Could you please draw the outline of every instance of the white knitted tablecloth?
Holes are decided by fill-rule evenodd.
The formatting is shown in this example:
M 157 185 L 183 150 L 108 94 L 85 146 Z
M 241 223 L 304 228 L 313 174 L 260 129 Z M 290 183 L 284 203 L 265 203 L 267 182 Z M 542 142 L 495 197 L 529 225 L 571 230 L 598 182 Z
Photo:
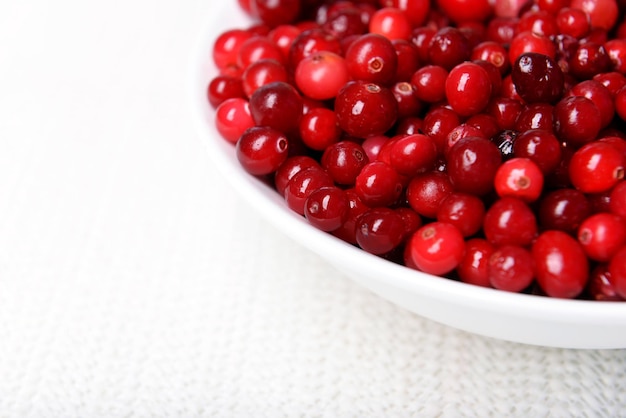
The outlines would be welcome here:
M 0 418 L 273 417 L 507 417 L 626 416 L 626 351 L 573 351 L 526 346 L 489 339 L 461 332 L 413 315 L 366 291 L 267 224 L 236 196 L 212 166 L 192 125 L 185 89 L 190 50 L 212 7 L 212 0 L 183 2 L 138 0 L 98 2 L 29 0 L 0 2 Z

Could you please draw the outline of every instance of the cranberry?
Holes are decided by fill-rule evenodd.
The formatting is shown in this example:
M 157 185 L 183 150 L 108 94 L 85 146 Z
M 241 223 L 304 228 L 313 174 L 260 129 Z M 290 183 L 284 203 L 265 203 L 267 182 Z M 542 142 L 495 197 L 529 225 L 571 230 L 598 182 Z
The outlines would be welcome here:
M 338 238 L 353 245 L 357 245 L 356 236 L 356 223 L 361 214 L 362 214 L 369 209 L 360 199 L 353 188 L 349 188 L 344 191 L 345 195 L 348 200 L 348 213 L 345 221 L 340 228 L 332 231 L 332 234 Z
M 587 218 L 591 212 L 591 206 L 586 196 L 581 192 L 575 189 L 568 188 L 564 188 L 549 192 L 541 199 L 538 214 L 541 227 L 546 230 L 550 229 L 561 230 L 568 233 L 574 233 L 577 229 L 583 220 Z
M 423 126 L 423 132 L 434 140 L 439 153 L 443 153 L 443 151 L 447 142 L 447 137 L 452 130 L 461 123 L 459 116 L 452 109 L 445 107 L 439 107 L 429 111 L 424 117 Z
M 335 102 L 335 109 L 340 127 L 349 134 L 355 137 L 362 138 L 372 135 L 383 134 L 391 128 L 397 119 L 397 102 L 392 92 L 388 89 L 373 83 L 362 81 L 350 81 L 340 90 Z
M 528 52 L 520 55 L 512 67 L 511 74 L 516 90 L 523 100 L 528 103 L 540 102 L 549 103 L 554 103 L 561 97 L 564 87 L 564 79 L 562 71 L 552 58 L 546 55 L 534 52 Z
M 288 61 L 290 68 L 295 69 L 300 61 L 306 57 L 320 51 L 327 51 L 332 52 L 338 55 L 342 55 L 342 49 L 340 41 L 334 36 L 321 28 L 314 28 L 303 31 L 296 37 L 291 46 L 289 52 Z
M 412 76 L 410 81 L 415 86 L 417 97 L 421 100 L 428 103 L 435 103 L 443 101 L 445 98 L 445 84 L 448 76 L 448 72 L 444 67 L 433 65 L 427 65 L 417 70 Z
M 457 267 L 456 271 L 461 281 L 465 283 L 486 287 L 491 287 L 489 276 L 489 263 L 494 247 L 487 240 L 480 238 L 473 238 L 466 241 L 464 255 L 461 261 Z
M 216 108 L 218 106 L 224 101 L 231 98 L 246 98 L 241 78 L 223 75 L 219 75 L 211 80 L 207 88 L 207 98 L 212 107 Z
M 423 106 L 416 93 L 416 90 L 414 86 L 408 82 L 396 82 L 391 88 L 391 90 L 397 102 L 397 108 L 398 112 L 397 115 L 398 119 L 403 119 L 420 113 Z
M 448 174 L 451 182 L 457 191 L 483 196 L 492 191 L 496 172 L 502 161 L 501 153 L 495 144 L 489 140 L 478 137 L 469 137 L 461 140 L 454 145 L 450 150 L 448 154 L 447 165 Z
M 364 22 L 360 11 L 355 7 L 350 7 L 343 10 L 330 11 L 328 18 L 322 23 L 322 28 L 339 39 L 346 38 L 351 36 L 363 34 L 367 32 L 367 22 Z
M 369 159 L 365 151 L 361 145 L 352 141 L 344 140 L 331 145 L 325 149 L 321 158 L 321 165 L 331 176 L 336 183 L 342 185 L 354 185 L 358 175 L 366 164 L 369 163 Z
M 428 59 L 431 64 L 441 66 L 448 70 L 470 58 L 471 52 L 471 48 L 467 39 L 464 35 L 458 28 L 450 27 L 444 27 L 435 33 L 429 43 L 428 50 Z
M 280 63 L 284 63 L 284 56 L 282 51 L 269 38 L 260 36 L 254 36 L 243 42 L 239 49 L 237 57 L 237 64 L 241 69 L 245 69 L 250 65 L 260 60 L 267 59 L 274 60 Z
M 616 22 L 619 14 L 618 5 L 615 0 L 572 0 L 570 6 L 575 9 L 580 9 L 589 15 L 590 22 L 592 27 L 600 28 L 606 30 L 612 29 Z
M 577 146 L 594 140 L 597 136 L 601 128 L 602 123 L 600 112 L 597 107 L 591 100 L 581 96 L 569 96 L 563 98 L 555 105 L 553 115 L 553 121 L 555 134 L 562 140 Z
M 457 227 L 464 237 L 469 237 L 478 233 L 482 226 L 485 213 L 485 205 L 481 199 L 473 195 L 463 193 L 453 192 L 442 199 L 437 210 L 436 217 L 438 221 L 450 223 Z
M 345 57 L 348 70 L 353 79 L 384 85 L 390 85 L 395 79 L 397 69 L 398 59 L 395 49 L 391 41 L 383 36 L 377 34 L 369 33 L 361 36 L 350 44 L 345 54 Z
M 343 57 L 331 51 L 318 51 L 300 60 L 295 70 L 295 82 L 300 91 L 307 97 L 317 100 L 326 100 L 336 97 L 340 89 L 348 82 L 350 78 L 347 65 Z
M 581 80 L 592 78 L 595 75 L 606 71 L 611 67 L 611 62 L 609 57 L 605 50 L 603 45 L 595 42 L 587 42 L 580 45 L 573 56 L 568 60 L 569 71 L 573 76 Z
M 235 143 L 245 131 L 255 125 L 254 121 L 251 115 L 248 101 L 241 98 L 232 98 L 224 101 L 217 108 L 215 118 L 216 127 L 221 136 L 230 142 Z
M 626 40 L 622 39 L 612 39 L 604 43 L 604 48 L 611 62 L 611 70 L 622 74 L 626 73 Z
M 585 289 L 589 272 L 589 264 L 586 256 L 581 246 L 574 238 L 562 231 L 551 230 L 541 233 L 533 243 L 531 250 L 536 270 L 536 279 L 542 290 L 549 296 L 560 298 L 575 298 Z
M 471 60 L 474 61 L 480 60 L 488 62 L 494 65 L 499 71 L 501 75 L 507 74 L 510 68 L 511 64 L 509 61 L 507 49 L 500 43 L 493 41 L 485 41 L 480 43 L 475 47 L 473 49 L 471 55 Z
M 403 190 L 403 186 L 402 181 L 399 175 L 391 166 L 384 162 L 380 161 L 374 161 L 365 165 L 357 177 L 355 183 L 355 190 L 362 202 L 371 207 L 382 206 L 389 206 L 395 203 L 400 196 Z
M 406 40 L 393 40 L 392 43 L 396 52 L 397 58 L 396 81 L 410 81 L 413 75 L 420 67 L 419 56 L 419 52 L 416 46 L 412 43 Z
M 453 187 L 447 175 L 444 173 L 433 171 L 416 176 L 411 179 L 407 187 L 406 194 L 407 201 L 411 208 L 417 212 L 418 214 L 427 218 L 435 219 L 441 202 L 446 197 L 453 192 Z
M 623 301 L 624 299 L 618 293 L 612 277 L 609 271 L 607 264 L 600 264 L 592 270 L 588 283 L 587 292 L 592 300 L 601 301 Z
M 370 253 L 379 255 L 388 253 L 398 246 L 402 242 L 405 233 L 403 220 L 401 216 L 392 209 L 383 207 L 369 209 L 359 216 L 356 225 L 356 240 L 358 245 L 364 250 Z
M 430 2 L 419 0 L 380 0 L 379 4 L 384 7 L 392 7 L 401 9 L 405 14 L 407 16 L 413 27 L 419 27 L 424 24 L 430 10 Z
M 513 197 L 502 197 L 494 202 L 487 211 L 484 218 L 483 231 L 488 241 L 495 246 L 508 245 L 513 245 L 526 246 L 531 244 L 537 233 L 537 223 L 535 215 L 529 206 L 521 200 Z
M 282 52 L 286 63 L 289 56 L 289 51 L 294 40 L 299 36 L 302 31 L 301 29 L 294 25 L 288 24 L 280 25 L 274 28 L 269 32 L 267 36 L 273 43 L 277 45 Z
M 371 17 L 369 24 L 369 32 L 381 35 L 390 40 L 394 40 L 401 39 L 405 40 L 410 38 L 412 31 L 412 24 L 407 15 L 400 9 L 392 7 L 383 7 L 375 12 Z
M 522 14 L 518 23 L 518 31 L 520 32 L 529 31 L 536 34 L 547 37 L 553 36 L 559 33 L 559 29 L 555 18 L 551 13 L 541 10 L 532 10 L 532 9 Z
M 624 178 L 625 170 L 625 162 L 623 154 L 610 144 L 598 141 L 586 144 L 576 151 L 572 156 L 569 166 L 569 174 L 573 185 L 579 190 L 585 193 L 601 193 L 609 190 Z
M 608 262 L 613 256 L 626 242 L 626 225 L 624 219 L 617 215 L 610 213 L 597 213 L 585 219 L 581 224 L 577 233 L 577 238 L 588 257 L 594 260 L 602 262 Z
M 451 224 L 443 222 L 432 222 L 423 226 L 416 231 L 409 240 L 407 244 L 408 250 L 408 256 L 415 267 L 424 272 L 437 275 L 441 275 L 449 273 L 457 267 L 463 258 L 465 247 L 463 236 L 459 230 Z
M 509 49 L 509 61 L 512 63 L 516 62 L 517 60 L 522 54 L 532 52 L 542 54 L 554 59 L 556 55 L 556 49 L 553 43 L 548 37 L 537 34 L 531 31 L 525 31 L 517 34 L 511 41 Z
M 244 132 L 236 144 L 236 154 L 239 161 L 245 170 L 253 175 L 263 175 L 270 174 L 276 171 L 279 167 L 287 158 L 288 144 L 288 139 L 281 132 L 269 127 L 252 127 Z
M 274 27 L 283 24 L 292 23 L 299 17 L 301 2 L 296 0 L 250 0 L 250 9 L 252 15 L 256 16 L 269 26 Z
M 561 147 L 557 138 L 552 132 L 539 129 L 528 129 L 519 134 L 515 139 L 513 146 L 513 155 L 518 158 L 528 158 L 534 162 L 544 175 L 548 174 L 555 170 L 561 159 Z
M 314 150 L 323 151 L 340 139 L 341 134 L 341 130 L 338 125 L 336 115 L 332 110 L 323 107 L 313 109 L 303 115 L 300 121 L 299 129 L 300 137 L 305 145 Z
M 442 10 L 453 22 L 457 23 L 471 21 L 483 21 L 489 17 L 492 13 L 492 4 L 487 0 L 439 0 L 437 3 Z
M 299 94 L 294 87 L 285 82 L 274 82 L 265 85 L 257 89 L 250 98 L 250 111 L 253 119 L 258 126 L 268 126 L 280 131 L 288 135 L 298 131 L 303 106 L 301 98 Z
M 611 190 L 610 195 L 609 210 L 613 213 L 620 216 L 626 220 L 626 181 L 619 181 Z
M 496 172 L 494 182 L 496 191 L 499 197 L 506 196 L 516 197 L 526 202 L 532 202 L 538 199 L 543 190 L 543 174 L 538 165 L 528 158 L 518 157 L 506 161 L 500 166 Z
M 400 174 L 411 177 L 416 175 L 433 169 L 437 158 L 437 149 L 433 140 L 428 136 L 421 134 L 415 134 L 399 138 L 392 146 L 390 152 L 390 164 Z
M 501 130 L 515 130 L 517 120 L 518 120 L 523 108 L 521 101 L 514 98 L 500 97 L 491 100 L 487 107 L 487 112 L 495 118 L 498 126 Z
M 322 187 L 312 192 L 305 201 L 304 215 L 311 225 L 323 231 L 333 231 L 341 227 L 348 217 L 349 203 L 348 199 L 345 194 L 344 190 L 334 186 Z
M 332 178 L 324 171 L 318 167 L 310 167 L 299 171 L 289 180 L 284 192 L 284 198 L 289 208 L 300 215 L 304 215 L 306 201 L 309 196 L 316 190 L 323 187 L 333 186 Z
M 488 103 L 491 94 L 492 86 L 489 75 L 485 69 L 479 65 L 471 62 L 465 62 L 454 67 L 450 72 L 445 83 L 445 91 L 448 102 L 456 113 L 462 116 L 468 116 L 476 114 L 483 110 Z
M 566 34 L 575 38 L 579 39 L 587 35 L 590 29 L 590 23 L 587 15 L 583 10 L 566 7 L 558 11 L 556 18 L 556 23 L 558 27 L 558 31 L 563 34 Z
M 238 66 L 237 58 L 242 44 L 254 36 L 250 33 L 241 29 L 232 29 L 224 32 L 218 36 L 213 45 L 212 54 L 213 61 L 219 70 L 223 70 L 229 67 Z
M 503 245 L 495 250 L 489 258 L 488 271 L 490 285 L 497 289 L 513 292 L 519 292 L 527 288 L 533 281 L 534 277 L 533 258 L 529 250 L 520 246 L 512 245 Z
M 319 163 L 311 157 L 302 155 L 295 155 L 287 158 L 285 162 L 276 170 L 274 177 L 274 185 L 279 195 L 284 196 L 284 193 L 289 181 L 298 172 L 311 167 L 320 168 Z
M 586 80 L 576 84 L 569 90 L 568 95 L 573 96 L 581 96 L 590 99 L 596 106 L 600 112 L 601 124 L 602 128 L 607 127 L 613 119 L 615 113 L 615 109 L 612 96 L 607 87 L 595 80 Z

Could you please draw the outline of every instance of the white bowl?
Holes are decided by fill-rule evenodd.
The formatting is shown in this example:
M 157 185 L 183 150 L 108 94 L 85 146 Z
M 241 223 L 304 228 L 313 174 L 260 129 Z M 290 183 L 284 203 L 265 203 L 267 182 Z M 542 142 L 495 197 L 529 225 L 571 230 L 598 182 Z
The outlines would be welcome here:
M 206 86 L 216 71 L 211 60 L 211 49 L 216 38 L 223 30 L 236 27 L 246 28 L 251 22 L 239 9 L 235 0 L 220 3 L 213 15 L 207 17 L 207 27 L 195 48 L 191 65 L 190 86 L 191 106 L 197 122 L 199 133 L 213 162 L 237 191 L 249 202 L 254 209 L 285 234 L 325 259 L 355 281 L 388 300 L 419 315 L 458 329 L 481 335 L 509 341 L 542 346 L 589 349 L 626 348 L 626 303 L 566 300 L 500 291 L 466 284 L 422 273 L 371 255 L 309 225 L 306 220 L 288 209 L 280 196 L 265 184 L 244 172 L 237 161 L 232 144 L 221 138 L 214 125 L 214 112 L 206 100 Z

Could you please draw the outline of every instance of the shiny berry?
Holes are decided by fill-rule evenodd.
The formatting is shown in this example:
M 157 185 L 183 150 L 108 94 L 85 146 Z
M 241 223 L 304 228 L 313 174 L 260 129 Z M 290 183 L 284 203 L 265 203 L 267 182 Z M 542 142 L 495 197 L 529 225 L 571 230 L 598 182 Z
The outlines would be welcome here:
M 354 184 L 358 175 L 366 164 L 369 163 L 369 159 L 365 151 L 361 145 L 355 142 L 347 140 L 343 140 L 328 146 L 324 151 L 321 158 L 321 165 L 330 175 L 337 184 L 350 186 Z
M 602 124 L 600 112 L 597 107 L 591 100 L 581 96 L 570 96 L 562 98 L 555 106 L 553 116 L 554 131 L 558 138 L 575 146 L 579 146 L 595 139 L 600 131 Z
M 250 112 L 257 126 L 269 126 L 288 135 L 298 131 L 300 121 L 303 111 L 303 105 L 301 97 L 293 86 L 285 82 L 274 82 L 265 85 L 257 89 L 250 98 Z
M 338 229 L 347 220 L 349 208 L 349 201 L 345 194 L 344 190 L 334 186 L 322 187 L 312 192 L 305 201 L 304 215 L 311 225 L 321 230 L 329 232 Z
M 362 201 L 370 207 L 389 206 L 395 203 L 404 189 L 400 175 L 389 165 L 381 161 L 375 161 L 366 164 L 356 178 L 355 185 L 355 190 Z
M 516 157 L 506 161 L 497 169 L 494 181 L 496 193 L 501 197 L 506 196 L 515 197 L 527 202 L 532 202 L 538 199 L 543 190 L 543 174 L 538 165 L 528 158 Z
M 433 171 L 413 177 L 407 186 L 406 197 L 408 203 L 412 209 L 422 216 L 433 219 L 437 218 L 437 212 L 443 199 L 453 192 L 453 188 L 448 176 L 444 173 Z
M 528 103 L 540 102 L 549 103 L 553 103 L 560 99 L 564 89 L 564 79 L 563 74 L 560 68 L 553 59 L 546 55 L 534 52 L 527 52 L 520 55 L 512 66 L 511 75 L 516 90 L 523 100 Z
M 575 238 L 562 231 L 551 230 L 541 233 L 533 243 L 531 250 L 535 267 L 536 279 L 541 288 L 548 296 L 560 298 L 575 298 L 586 288 L 589 272 L 589 265 L 588 260 L 582 248 Z
M 395 49 L 391 41 L 385 37 L 377 34 L 370 33 L 360 36 L 350 44 L 345 54 L 345 59 L 348 71 L 353 79 L 384 85 L 390 85 L 395 79 L 398 61 Z
M 457 227 L 464 237 L 468 237 L 478 233 L 482 226 L 485 213 L 485 206 L 482 200 L 476 196 L 463 193 L 453 192 L 442 199 L 437 210 L 437 221 L 446 222 L 452 224 Z
M 575 189 L 569 188 L 564 188 L 549 192 L 541 199 L 538 212 L 539 223 L 542 228 L 546 230 L 552 229 L 557 230 L 561 230 L 568 233 L 575 233 L 582 221 L 588 217 L 591 212 L 591 206 L 586 196 L 581 192 Z
M 623 154 L 610 144 L 598 141 L 594 141 L 585 145 L 574 152 L 569 164 L 569 173 L 572 184 L 579 190 L 585 193 L 601 193 L 609 190 L 624 178 L 625 170 L 625 162 Z
M 310 167 L 299 171 L 290 179 L 285 189 L 284 194 L 285 201 L 290 209 L 302 216 L 304 213 L 306 201 L 312 192 L 320 188 L 325 187 L 333 186 L 333 182 L 331 178 L 325 171 L 318 167 Z
M 473 238 L 466 241 L 464 255 L 461 261 L 457 267 L 456 271 L 461 281 L 465 283 L 486 287 L 491 287 L 489 276 L 489 262 L 495 247 L 486 240 L 482 238 Z
M 400 244 L 404 238 L 405 233 L 403 220 L 401 216 L 392 209 L 386 207 L 370 208 L 358 217 L 356 224 L 356 240 L 358 245 L 364 250 L 372 254 L 381 255 L 390 252 Z
M 302 59 L 298 64 L 295 71 L 295 82 L 300 91 L 307 97 L 317 100 L 326 100 L 334 98 L 342 87 L 348 82 L 350 78 L 347 65 L 344 58 L 336 53 L 328 51 L 318 51 Z
M 244 132 L 236 144 L 236 155 L 243 168 L 249 173 L 253 175 L 263 175 L 270 174 L 276 171 L 279 167 L 287 158 L 288 145 L 288 141 L 285 135 L 281 132 L 269 127 L 252 127 Z
M 255 124 L 251 114 L 248 101 L 242 98 L 232 98 L 224 101 L 216 108 L 215 121 L 216 127 L 221 136 L 230 142 L 235 143 L 246 130 L 254 126 Z
M 537 223 L 535 215 L 529 206 L 520 199 L 512 197 L 502 197 L 494 202 L 487 211 L 484 218 L 483 231 L 488 241 L 495 246 L 510 245 L 526 246 L 531 244 L 537 233 Z
M 489 259 L 489 279 L 491 286 L 497 289 L 513 292 L 520 292 L 525 289 L 533 282 L 534 274 L 533 258 L 529 250 L 523 247 L 512 245 L 504 245 L 495 249 Z
M 350 135 L 359 138 L 365 138 L 371 135 L 383 134 L 391 128 L 397 119 L 397 102 L 392 92 L 388 89 L 379 85 L 362 81 L 353 81 L 348 83 L 340 90 L 335 102 L 335 109 L 340 127 Z
M 610 213 L 601 212 L 590 216 L 583 221 L 578 229 L 577 236 L 579 242 L 589 258 L 601 262 L 608 262 L 613 256 L 626 242 L 626 223 L 620 216 Z
M 465 249 L 465 245 L 463 237 L 460 231 L 454 226 L 448 223 L 442 222 L 431 222 L 418 229 L 412 236 L 407 243 L 408 250 L 408 256 L 415 267 L 419 270 L 430 274 L 441 275 L 447 274 L 456 268 L 462 260 Z
M 447 170 L 450 180 L 456 191 L 468 193 L 479 196 L 483 196 L 493 190 L 494 180 L 496 172 L 501 163 L 502 159 L 500 151 L 496 145 L 489 140 L 478 137 L 469 137 L 461 140 L 452 147 L 447 155 Z

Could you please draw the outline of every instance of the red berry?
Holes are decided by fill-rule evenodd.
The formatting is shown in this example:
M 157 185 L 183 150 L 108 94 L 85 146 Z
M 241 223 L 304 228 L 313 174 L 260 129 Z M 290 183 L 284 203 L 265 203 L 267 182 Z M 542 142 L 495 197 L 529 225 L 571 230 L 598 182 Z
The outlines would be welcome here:
M 572 183 L 576 188 L 584 193 L 601 193 L 609 190 L 624 178 L 625 166 L 625 162 L 624 157 L 621 152 L 611 145 L 607 143 L 599 141 L 595 141 L 587 144 L 575 151 L 569 164 L 569 173 Z
M 482 226 L 485 213 L 485 206 L 482 200 L 476 196 L 462 193 L 455 192 L 448 195 L 442 199 L 437 210 L 437 220 L 441 222 L 447 222 L 457 227 L 464 237 L 468 237 L 478 233 Z
M 409 39 L 412 32 L 412 25 L 406 13 L 398 8 L 386 7 L 378 10 L 372 15 L 369 24 L 369 32 L 381 35 L 391 40 L 404 39 Z
M 299 171 L 289 180 L 284 192 L 284 198 L 289 208 L 300 215 L 304 214 L 306 200 L 313 191 L 323 187 L 334 186 L 331 177 L 319 167 L 310 167 Z
M 534 242 L 531 249 L 536 271 L 536 279 L 541 288 L 548 296 L 560 298 L 575 298 L 585 289 L 589 273 L 589 264 L 586 256 L 580 244 L 572 237 L 564 232 L 551 230 L 541 233 Z
M 295 88 L 291 85 L 285 82 L 273 82 L 260 87 L 254 92 L 250 98 L 250 111 L 253 119 L 258 126 L 269 126 L 288 135 L 298 132 L 300 120 L 303 112 L 303 105 L 301 97 Z
M 232 143 L 236 143 L 244 132 L 255 125 L 254 121 L 251 115 L 248 101 L 242 98 L 232 98 L 226 100 L 219 105 L 216 110 L 215 119 L 216 127 L 221 136 Z
M 403 190 L 402 182 L 398 173 L 389 165 L 381 161 L 376 161 L 366 164 L 356 178 L 355 189 L 362 202 L 371 207 L 389 206 L 396 202 Z
M 407 243 L 409 256 L 414 266 L 418 269 L 429 274 L 442 275 L 449 273 L 457 267 L 463 258 L 465 247 L 464 239 L 461 233 L 457 228 L 450 224 L 442 222 L 432 222 L 421 227 L 415 232 Z
M 506 161 L 500 166 L 496 172 L 494 181 L 496 193 L 501 197 L 506 196 L 516 197 L 526 202 L 532 202 L 538 199 L 543 190 L 543 174 L 540 168 L 531 159 L 518 157 Z
M 307 97 L 317 100 L 325 100 L 334 98 L 342 87 L 348 82 L 350 78 L 347 65 L 343 57 L 331 51 L 318 51 L 302 59 L 298 64 L 295 71 L 295 82 L 300 91 Z
M 466 241 L 464 255 L 461 261 L 457 267 L 456 271 L 461 281 L 467 283 L 484 287 L 491 287 L 491 283 L 489 277 L 489 263 L 491 255 L 495 249 L 487 240 L 480 238 L 474 238 Z
M 437 0 L 437 4 L 442 10 L 453 22 L 457 23 L 471 21 L 483 21 L 492 14 L 492 4 L 487 0 Z
M 348 217 L 349 206 L 349 202 L 343 190 L 334 186 L 322 187 L 312 192 L 305 201 L 304 211 L 304 215 L 309 222 L 318 229 L 325 231 L 333 231 L 341 227 Z
M 596 261 L 605 262 L 609 261 L 613 256 L 626 242 L 626 224 L 623 218 L 611 213 L 598 213 L 589 217 L 582 222 L 578 230 L 577 238 L 588 257 Z
M 444 198 L 453 192 L 453 187 L 447 175 L 444 173 L 433 171 L 413 177 L 408 184 L 406 194 L 407 201 L 411 208 L 421 215 L 427 218 L 435 219 L 440 205 Z
M 614 0 L 572 0 L 570 7 L 581 10 L 589 15 L 591 26 L 596 28 L 600 28 L 608 31 L 614 26 L 617 20 L 619 12 L 617 2 Z
M 489 101 L 492 85 L 487 71 L 479 65 L 470 62 L 466 62 L 456 66 L 451 70 L 445 83 L 446 99 L 455 112 L 462 116 L 469 116 L 478 113 L 485 108 Z
M 534 276 L 533 258 L 529 250 L 520 246 L 510 245 L 503 245 L 495 250 L 489 259 L 489 264 L 488 273 L 491 286 L 497 289 L 513 292 L 520 292 L 525 289 L 533 282 Z
M 353 79 L 384 85 L 389 85 L 394 81 L 397 69 L 398 59 L 395 49 L 391 41 L 385 37 L 374 33 L 362 35 L 352 42 L 345 53 L 345 59 L 348 71 Z
M 303 115 L 300 121 L 299 132 L 303 143 L 311 149 L 322 151 L 339 140 L 341 135 L 341 130 L 338 125 L 336 114 L 332 110 L 322 107 L 314 109 Z
M 356 240 L 358 245 L 364 250 L 370 253 L 380 255 L 390 252 L 402 242 L 405 232 L 402 217 L 392 209 L 384 207 L 369 209 L 358 217 L 356 228 Z
M 529 206 L 521 200 L 513 197 L 502 197 L 494 202 L 486 212 L 483 225 L 483 231 L 488 241 L 495 246 L 510 245 L 526 246 L 530 245 L 535 238 L 538 230 L 536 218 L 533 212 Z
M 554 131 L 558 138 L 575 146 L 579 146 L 592 141 L 596 138 L 602 126 L 601 115 L 597 107 L 590 99 L 580 96 L 568 96 L 560 100 L 554 107 Z
M 581 192 L 575 189 L 569 188 L 564 188 L 549 192 L 540 201 L 538 216 L 541 227 L 546 230 L 551 229 L 560 230 L 570 233 L 574 233 L 578 228 L 582 221 L 588 217 L 591 212 L 591 206 L 586 196 Z
M 411 177 L 424 172 L 429 171 L 433 168 L 437 159 L 437 149 L 433 140 L 427 136 L 422 134 L 416 134 L 403 137 L 395 141 L 390 151 L 390 164 L 398 173 Z
M 253 175 L 263 175 L 270 174 L 276 171 L 279 167 L 287 158 L 288 144 L 288 140 L 281 132 L 269 127 L 252 127 L 244 132 L 236 144 L 236 154 L 239 161 L 245 170 Z
M 340 127 L 349 134 L 358 138 L 365 138 L 369 136 L 383 134 L 391 128 L 397 119 L 397 102 L 392 92 L 388 89 L 379 85 L 362 81 L 351 81 L 340 90 L 335 102 L 335 109 Z
M 502 161 L 501 153 L 497 146 L 492 141 L 478 137 L 468 137 L 460 140 L 449 151 L 447 157 L 447 171 L 451 182 L 457 191 L 483 196 L 493 190 L 495 174 Z

